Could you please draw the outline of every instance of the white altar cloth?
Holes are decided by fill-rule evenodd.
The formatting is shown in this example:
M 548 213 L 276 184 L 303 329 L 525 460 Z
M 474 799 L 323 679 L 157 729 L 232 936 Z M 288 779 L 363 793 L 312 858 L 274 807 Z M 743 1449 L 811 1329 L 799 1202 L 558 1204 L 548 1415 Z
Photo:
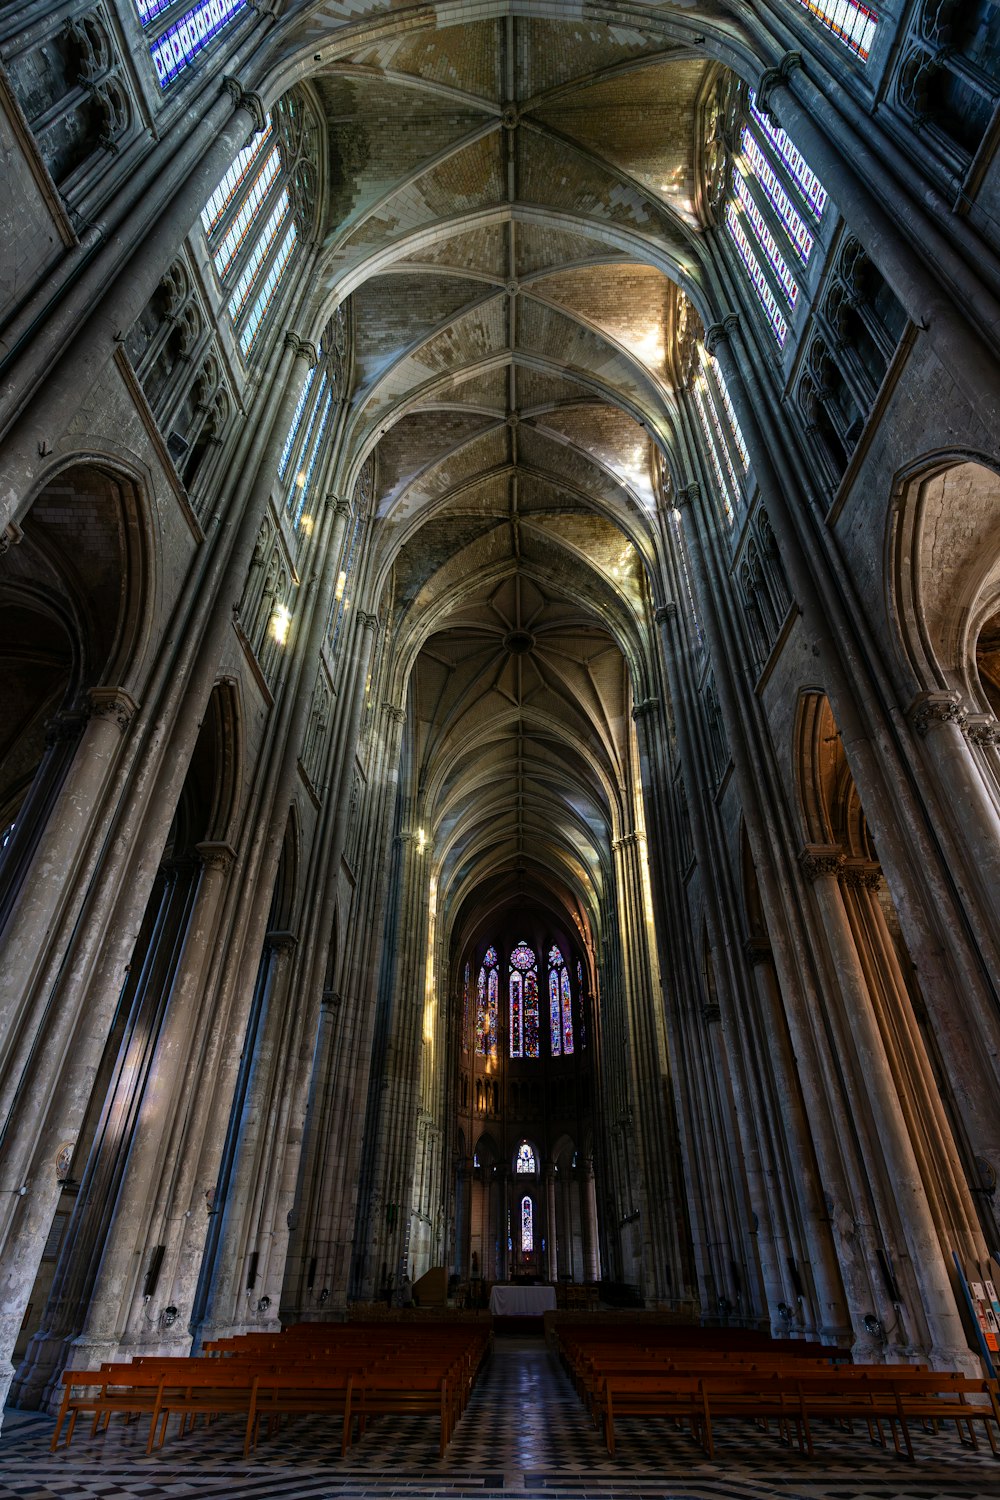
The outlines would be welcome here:
M 546 1310 L 555 1310 L 557 1303 L 554 1287 L 547 1285 L 528 1286 L 497 1284 L 491 1288 L 489 1308 L 493 1315 L 503 1317 L 541 1317 Z

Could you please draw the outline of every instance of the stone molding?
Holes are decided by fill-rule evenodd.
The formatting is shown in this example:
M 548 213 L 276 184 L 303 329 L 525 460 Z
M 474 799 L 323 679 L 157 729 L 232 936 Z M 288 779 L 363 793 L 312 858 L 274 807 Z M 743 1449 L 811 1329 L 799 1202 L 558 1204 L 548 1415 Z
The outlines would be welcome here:
M 195 850 L 203 866 L 207 869 L 218 871 L 224 874 L 228 873 L 237 858 L 236 851 L 227 843 L 223 841 L 204 841 L 195 845 Z
M 882 880 L 881 867 L 876 863 L 862 859 L 846 858 L 838 877 L 842 886 L 851 889 L 863 889 L 877 892 Z
M 981 748 L 991 748 L 1000 745 L 1000 721 L 990 715 L 971 715 L 967 717 L 965 728 L 966 735 L 971 743 Z
M 319 360 L 319 354 L 315 344 L 308 340 L 302 338 L 292 330 L 288 330 L 285 335 L 285 346 L 290 349 L 296 358 L 304 358 L 308 359 L 310 366 L 315 366 Z
M 724 314 L 720 320 L 710 325 L 705 334 L 704 341 L 705 348 L 709 355 L 714 357 L 716 350 L 720 344 L 729 340 L 732 334 L 739 330 L 739 318 L 735 313 Z
M 807 879 L 812 882 L 822 878 L 838 877 L 845 861 L 845 855 L 839 845 L 810 845 L 805 845 L 799 857 L 800 866 Z
M 119 729 L 122 734 L 126 732 L 138 708 L 138 704 L 129 694 L 118 688 L 91 688 L 88 693 L 91 716 L 100 719 L 110 719 L 117 723 Z
M 266 123 L 266 111 L 261 96 L 253 91 L 246 90 L 241 82 L 234 75 L 224 75 L 222 81 L 223 88 L 228 92 L 233 102 L 234 110 L 244 109 L 253 116 L 254 126 L 250 138 L 264 130 Z
M 289 930 L 274 930 L 268 932 L 265 937 L 265 945 L 275 951 L 280 952 L 291 952 L 298 944 L 298 937 Z
M 802 67 L 802 55 L 796 51 L 789 51 L 780 60 L 776 66 L 765 69 L 761 75 L 757 90 L 757 102 L 759 110 L 767 117 L 775 119 L 770 101 L 773 91 L 777 88 L 787 85 L 790 76 L 798 68 Z
M 921 692 L 914 699 L 907 711 L 907 715 L 914 732 L 923 739 L 933 727 L 945 724 L 953 724 L 962 729 L 968 716 L 961 704 L 958 692 Z

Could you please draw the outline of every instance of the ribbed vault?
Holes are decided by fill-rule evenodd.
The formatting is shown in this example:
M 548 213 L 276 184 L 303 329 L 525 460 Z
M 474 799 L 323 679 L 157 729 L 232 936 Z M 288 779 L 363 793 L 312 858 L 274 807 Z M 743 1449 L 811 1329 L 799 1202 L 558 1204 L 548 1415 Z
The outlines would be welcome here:
M 557 19 L 549 7 L 511 6 L 461 24 L 400 26 L 394 16 L 352 45 L 327 33 L 311 82 L 327 118 L 331 192 L 326 232 L 318 252 L 317 305 L 352 297 L 356 371 L 339 483 L 348 492 L 363 462 L 375 454 L 378 564 L 386 623 L 397 643 L 398 702 L 406 696 L 419 818 L 433 844 L 440 916 L 448 932 L 515 900 L 543 902 L 592 938 L 609 895 L 612 841 L 630 822 L 631 703 L 647 677 L 641 624 L 649 609 L 644 575 L 658 548 L 653 452 L 673 453 L 677 412 L 670 358 L 681 288 L 700 299 L 697 122 L 718 65 L 662 25 Z

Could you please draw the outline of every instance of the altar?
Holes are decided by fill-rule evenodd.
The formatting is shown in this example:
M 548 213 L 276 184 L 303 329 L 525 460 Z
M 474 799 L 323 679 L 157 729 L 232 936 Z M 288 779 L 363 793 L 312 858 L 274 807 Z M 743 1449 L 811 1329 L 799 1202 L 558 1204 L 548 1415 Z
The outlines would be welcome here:
M 557 1304 L 555 1288 L 550 1285 L 519 1285 L 495 1284 L 491 1289 L 489 1305 L 490 1313 L 497 1317 L 541 1318 L 546 1311 L 555 1309 Z

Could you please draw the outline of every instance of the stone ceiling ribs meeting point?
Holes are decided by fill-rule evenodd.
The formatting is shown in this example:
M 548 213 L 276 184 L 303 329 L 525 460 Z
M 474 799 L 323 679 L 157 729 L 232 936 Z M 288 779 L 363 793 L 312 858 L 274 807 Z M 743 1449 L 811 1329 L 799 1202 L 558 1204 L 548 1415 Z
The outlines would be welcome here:
M 340 483 L 345 491 L 374 452 L 381 575 L 400 662 L 399 700 L 407 699 L 421 804 L 449 917 L 530 898 L 597 932 L 609 886 L 611 846 L 635 818 L 631 702 L 649 691 L 641 623 L 650 610 L 644 570 L 658 552 L 654 447 L 671 467 L 677 416 L 670 348 L 682 293 L 704 314 L 709 276 L 700 262 L 698 127 L 701 107 L 719 66 L 703 48 L 706 16 L 668 7 L 480 4 L 374 7 L 326 4 L 288 13 L 284 86 L 304 81 L 325 117 L 328 188 L 315 277 L 316 325 L 350 297 L 355 336 L 355 384 L 346 422 Z

